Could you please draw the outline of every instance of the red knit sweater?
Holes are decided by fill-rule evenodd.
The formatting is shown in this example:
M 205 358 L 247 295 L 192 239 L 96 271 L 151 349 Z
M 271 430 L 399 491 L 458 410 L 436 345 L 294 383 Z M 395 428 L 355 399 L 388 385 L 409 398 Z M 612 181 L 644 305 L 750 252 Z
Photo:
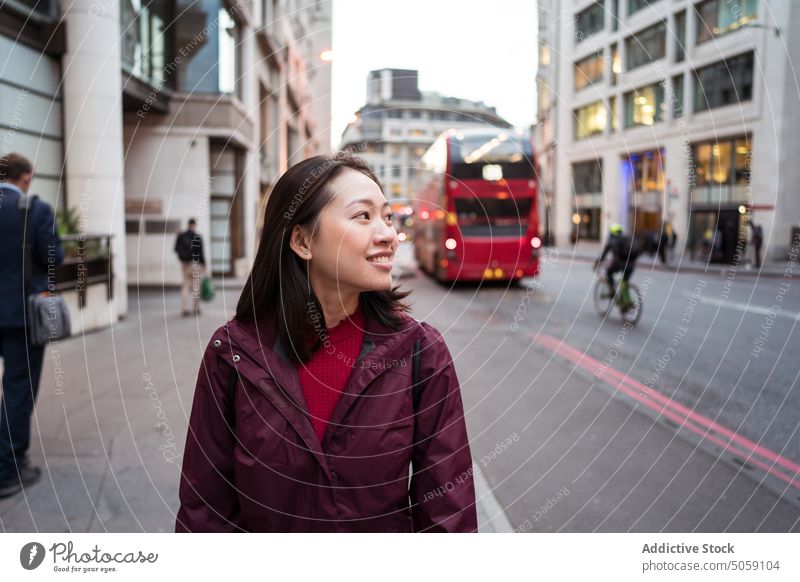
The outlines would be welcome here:
M 350 318 L 345 318 L 335 326 L 327 330 L 327 336 L 321 336 L 322 344 L 307 363 L 296 366 L 300 381 L 309 410 L 313 427 L 321 443 L 328 423 L 328 422 L 356 364 L 356 360 L 361 351 L 364 331 L 364 316 L 360 305 Z

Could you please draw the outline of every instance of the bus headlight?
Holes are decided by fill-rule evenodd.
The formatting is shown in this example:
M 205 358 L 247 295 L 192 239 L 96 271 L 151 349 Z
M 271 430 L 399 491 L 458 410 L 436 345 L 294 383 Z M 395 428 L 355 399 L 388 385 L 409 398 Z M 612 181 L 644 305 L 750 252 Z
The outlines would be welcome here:
M 531 245 L 534 249 L 538 249 L 542 246 L 542 242 L 540 238 L 538 237 L 533 237 L 531 240 Z

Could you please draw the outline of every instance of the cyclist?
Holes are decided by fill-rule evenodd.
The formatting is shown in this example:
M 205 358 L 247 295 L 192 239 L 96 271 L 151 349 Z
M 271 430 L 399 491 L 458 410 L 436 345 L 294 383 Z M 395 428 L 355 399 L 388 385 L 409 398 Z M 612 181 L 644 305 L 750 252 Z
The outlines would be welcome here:
M 609 236 L 601 255 L 594 263 L 595 270 L 610 251 L 613 255 L 613 260 L 606 269 L 606 275 L 609 287 L 613 294 L 615 288 L 613 276 L 618 272 L 623 271 L 622 299 L 625 306 L 630 305 L 630 298 L 627 292 L 627 285 L 635 267 L 635 263 L 640 253 L 640 249 L 632 237 L 624 233 L 623 225 L 617 224 L 612 224 L 609 229 Z

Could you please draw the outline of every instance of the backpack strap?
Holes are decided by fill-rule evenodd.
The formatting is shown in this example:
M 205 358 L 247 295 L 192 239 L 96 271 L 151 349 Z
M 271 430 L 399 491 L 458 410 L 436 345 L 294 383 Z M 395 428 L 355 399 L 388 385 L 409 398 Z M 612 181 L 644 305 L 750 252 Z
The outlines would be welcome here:
M 231 369 L 229 377 L 228 388 L 227 390 L 229 399 L 229 405 L 224 412 L 226 423 L 231 433 L 235 434 L 236 422 L 234 404 L 235 389 L 238 378 L 238 373 L 234 365 Z
M 421 380 L 420 374 L 421 360 L 421 340 L 417 339 L 414 344 L 412 354 L 412 398 L 414 415 L 416 415 L 418 409 L 419 403 L 424 385 Z

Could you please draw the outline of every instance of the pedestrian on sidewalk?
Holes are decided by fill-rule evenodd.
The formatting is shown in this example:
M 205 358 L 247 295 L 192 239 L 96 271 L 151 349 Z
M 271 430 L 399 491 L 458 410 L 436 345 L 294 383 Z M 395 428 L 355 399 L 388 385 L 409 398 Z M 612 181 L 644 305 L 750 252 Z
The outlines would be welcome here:
M 278 181 L 268 199 L 259 249 L 233 319 L 213 334 L 200 368 L 185 447 L 176 532 L 400 532 L 423 531 L 475 532 L 477 524 L 471 456 L 458 380 L 451 355 L 439 331 L 410 317 L 404 299 L 411 293 L 392 286 L 392 262 L 399 243 L 388 204 L 378 180 L 362 159 L 339 154 L 310 158 L 290 168 Z
M 658 255 L 661 261 L 662 265 L 666 265 L 668 262 L 667 256 L 668 246 L 669 242 L 668 237 L 665 224 L 662 228 L 658 237 L 657 249 Z
M 753 258 L 754 262 L 754 267 L 758 270 L 761 266 L 761 250 L 763 242 L 763 228 L 749 219 L 748 223 L 752 230 L 751 235 L 751 243 L 753 247 L 754 254 Z
M 675 249 L 677 242 L 677 234 L 675 230 L 674 226 L 671 222 L 667 222 L 667 226 L 668 244 L 669 252 L 668 256 L 670 261 L 675 261 Z
M 197 221 L 192 217 L 188 222 L 188 229 L 177 236 L 175 245 L 175 249 L 182 266 L 181 304 L 182 316 L 199 315 L 201 311 L 199 306 L 200 298 L 200 286 L 205 273 L 205 258 L 204 258 L 202 237 L 197 231 Z
M 47 291 L 53 282 L 51 277 L 55 267 L 63 261 L 63 253 L 52 208 L 37 197 L 28 195 L 33 175 L 33 167 L 30 161 L 18 154 L 13 153 L 0 157 L 0 248 L 4 249 L 0 263 L 0 355 L 3 361 L 2 398 L 0 405 L 0 498 L 11 497 L 36 482 L 41 477 L 41 469 L 30 464 L 27 454 L 29 448 L 31 417 L 38 392 L 45 346 L 32 344 L 26 328 L 26 308 L 28 295 Z M 23 235 L 30 245 L 30 269 L 28 289 L 25 289 L 25 261 Z

